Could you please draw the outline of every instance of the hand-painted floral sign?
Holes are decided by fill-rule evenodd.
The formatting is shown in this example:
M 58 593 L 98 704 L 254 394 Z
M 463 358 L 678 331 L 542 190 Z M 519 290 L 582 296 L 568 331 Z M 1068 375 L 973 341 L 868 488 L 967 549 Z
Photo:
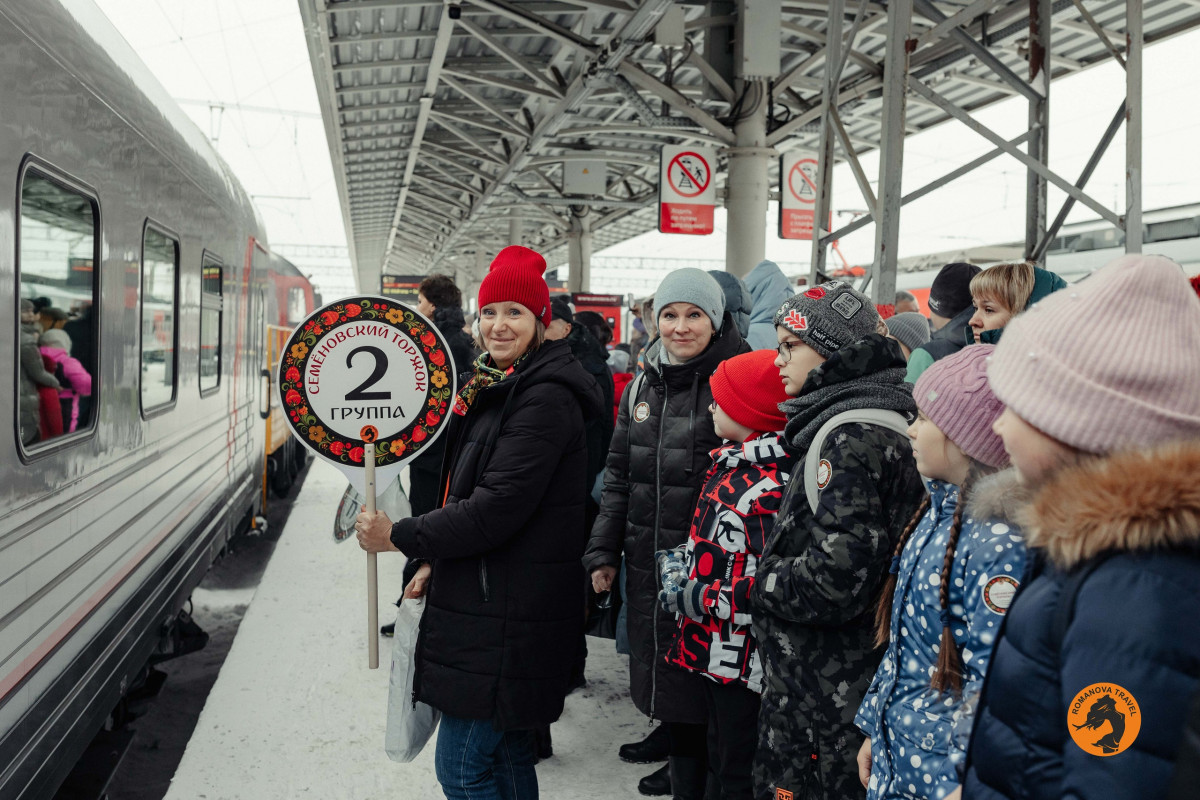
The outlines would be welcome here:
M 292 333 L 280 362 L 279 393 L 293 432 L 317 454 L 344 469 L 360 467 L 373 450 L 377 468 L 397 467 L 427 447 L 443 429 L 456 387 L 451 353 L 438 330 L 423 316 L 403 304 L 380 297 L 364 296 L 343 299 L 315 312 Z M 362 441 L 362 430 L 371 425 L 376 431 L 373 444 Z

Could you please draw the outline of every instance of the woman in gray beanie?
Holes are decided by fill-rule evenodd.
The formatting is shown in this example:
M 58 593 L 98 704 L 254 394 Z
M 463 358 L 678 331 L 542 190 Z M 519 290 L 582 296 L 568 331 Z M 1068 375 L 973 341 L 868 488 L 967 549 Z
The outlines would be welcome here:
M 706 718 L 704 677 L 669 665 L 664 659 L 677 629 L 676 619 L 657 603 L 659 584 L 654 552 L 685 543 L 701 485 L 710 462 L 709 452 L 720 444 L 706 411 L 713 398 L 708 381 L 719 362 L 751 350 L 726 312 L 722 289 L 710 274 L 688 267 L 668 274 L 654 294 L 654 317 L 660 335 L 646 348 L 644 374 L 627 387 L 610 447 L 601 506 L 584 559 L 597 593 L 611 588 L 622 553 L 625 557 L 631 694 L 639 711 L 665 722 L 670 737 L 669 786 L 659 772 L 642 780 L 643 793 L 672 794 L 681 800 L 703 798 L 706 778 Z

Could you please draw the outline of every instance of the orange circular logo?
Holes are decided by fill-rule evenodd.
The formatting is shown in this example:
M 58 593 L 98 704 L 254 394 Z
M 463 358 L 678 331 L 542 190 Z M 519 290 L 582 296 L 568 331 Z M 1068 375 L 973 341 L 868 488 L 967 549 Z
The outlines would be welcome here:
M 1141 725 L 1141 712 L 1137 701 L 1129 691 L 1114 683 L 1096 683 L 1085 688 L 1076 695 L 1068 709 L 1068 728 L 1075 743 L 1088 754 L 1105 757 L 1116 755 L 1126 750 L 1137 738 Z

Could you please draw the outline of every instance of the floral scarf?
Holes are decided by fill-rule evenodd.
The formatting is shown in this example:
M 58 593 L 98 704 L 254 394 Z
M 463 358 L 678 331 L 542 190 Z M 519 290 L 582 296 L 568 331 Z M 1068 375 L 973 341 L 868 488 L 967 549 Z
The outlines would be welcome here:
M 473 363 L 474 375 L 458 393 L 454 407 L 454 414 L 465 415 L 483 389 L 506 378 L 514 373 L 518 367 L 528 358 L 532 351 L 528 350 L 514 361 L 506 370 L 500 370 L 492 365 L 490 353 L 483 352 Z

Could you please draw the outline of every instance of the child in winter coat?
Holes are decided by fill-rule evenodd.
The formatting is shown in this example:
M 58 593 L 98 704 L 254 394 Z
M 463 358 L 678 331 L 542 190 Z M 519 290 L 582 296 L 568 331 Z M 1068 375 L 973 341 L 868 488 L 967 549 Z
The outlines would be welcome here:
M 816 447 L 813 487 L 806 480 L 807 469 L 792 469 L 777 520 L 765 544 L 750 593 L 752 625 L 765 672 L 758 745 L 753 769 L 755 798 L 862 798 L 856 759 L 860 739 L 853 722 L 881 656 L 874 642 L 874 612 L 895 544 L 925 494 L 904 431 L 916 409 L 905 377 L 905 361 L 898 342 L 875 333 L 878 314 L 872 302 L 844 282 L 832 281 L 786 300 L 774 317 L 779 350 L 775 363 L 789 398 L 780 408 L 788 415 L 784 439 L 803 458 Z M 896 427 L 842 418 L 816 445 L 817 435 L 842 412 L 865 413 L 895 421 Z
M 1051 294 L 1066 287 L 1066 282 L 1057 274 L 1024 262 L 995 265 L 975 275 L 969 283 L 974 312 L 968 323 L 967 342 L 997 344 L 1008 321 Z
M 90 396 L 92 389 L 92 377 L 77 359 L 69 355 L 71 348 L 71 340 L 64 330 L 52 328 L 43 332 L 39 339 L 39 348 L 43 358 L 47 363 L 47 370 L 56 375 L 62 375 L 61 385 L 57 392 L 57 398 L 61 411 L 64 432 L 74 432 L 79 426 L 79 417 L 80 397 Z
M 762 672 L 750 624 L 748 597 L 766 538 L 773 525 L 794 458 L 780 434 L 787 420 L 777 407 L 787 398 L 774 365 L 775 351 L 759 350 L 722 361 L 710 379 L 714 430 L 725 441 L 711 453 L 713 462 L 704 479 L 686 543 L 675 549 L 657 553 L 663 590 L 657 596 L 663 608 L 678 615 L 679 629 L 666 661 L 708 677 L 704 687 L 708 710 L 708 800 L 740 800 L 751 796 L 751 770 L 755 750 Z
M 994 345 L 970 346 L 933 364 L 920 376 L 913 393 L 920 414 L 909 430 L 917 465 L 930 493 L 898 543 L 876 617 L 876 640 L 888 648 L 854 723 L 868 736 L 859 753 L 860 775 L 870 800 L 898 798 L 943 798 L 960 784 L 955 768 L 965 760 L 966 736 L 954 737 L 954 731 L 969 731 L 971 705 L 980 691 L 994 642 L 1022 573 L 1025 549 L 1020 534 L 1003 509 L 1017 487 L 1013 471 L 996 472 L 1008 465 L 1008 457 L 992 426 L 1004 408 L 988 387 L 986 371 Z
M 1021 480 L 1034 494 L 1021 519 L 1031 559 L 992 656 L 969 747 L 962 796 L 966 798 L 1099 798 L 1121 800 L 1164 797 L 1171 779 L 1190 701 L 1200 687 L 1200 519 L 1200 306 L 1178 265 L 1160 256 L 1125 256 L 1011 321 L 988 366 L 989 383 L 1007 409 L 995 424 Z

